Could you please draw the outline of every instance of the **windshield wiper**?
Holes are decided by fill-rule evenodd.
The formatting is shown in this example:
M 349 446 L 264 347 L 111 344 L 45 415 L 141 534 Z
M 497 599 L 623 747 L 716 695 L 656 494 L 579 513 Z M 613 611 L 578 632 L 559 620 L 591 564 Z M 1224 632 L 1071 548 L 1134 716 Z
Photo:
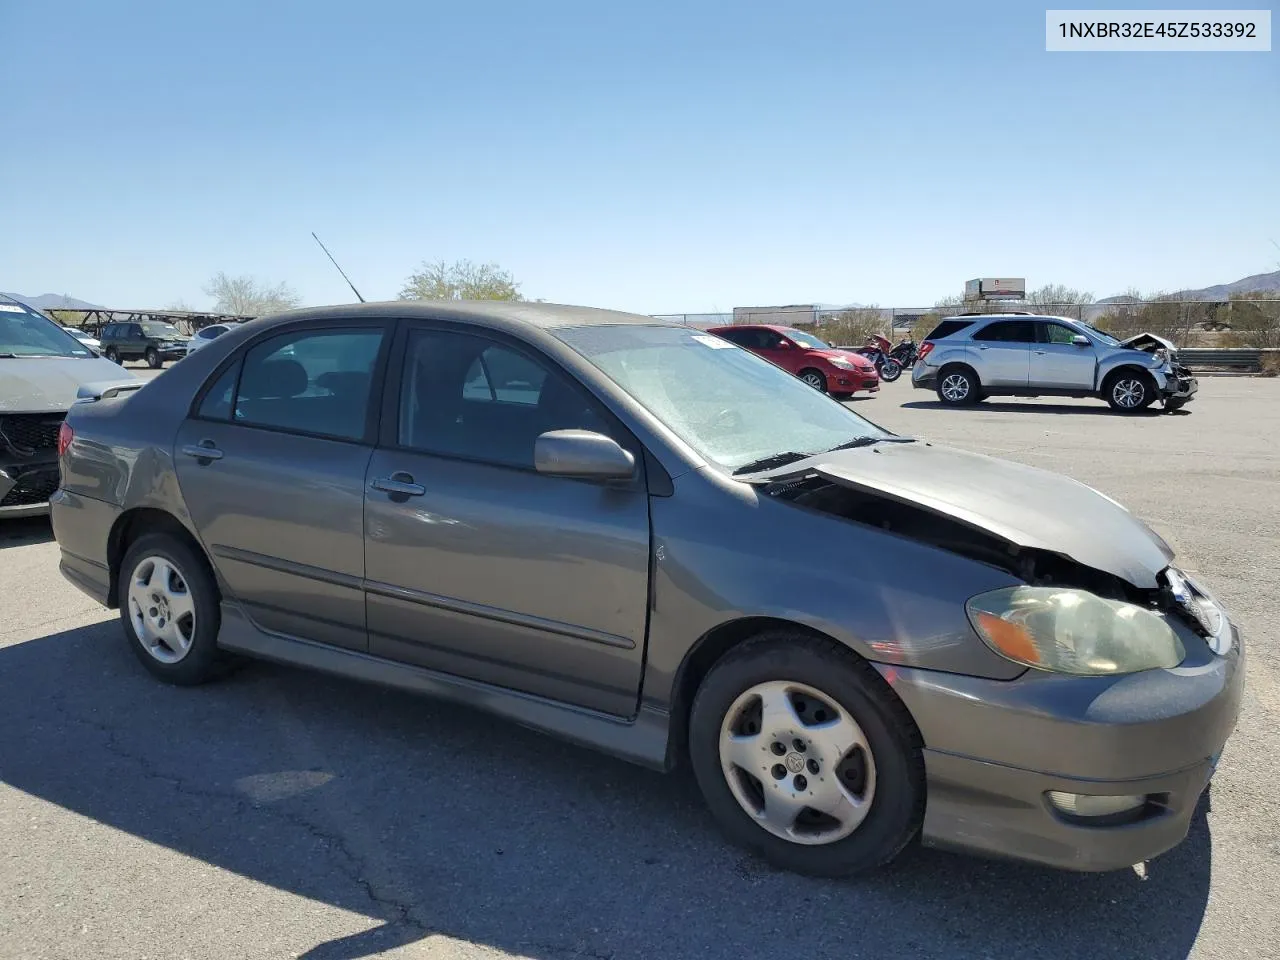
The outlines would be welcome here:
M 755 460 L 736 468 L 733 472 L 734 476 L 749 474 L 784 465 L 813 456 L 813 454 L 794 451 L 786 451 Z
M 870 446 L 879 443 L 906 443 L 915 442 L 914 438 L 894 436 L 862 436 L 830 448 L 827 452 Z

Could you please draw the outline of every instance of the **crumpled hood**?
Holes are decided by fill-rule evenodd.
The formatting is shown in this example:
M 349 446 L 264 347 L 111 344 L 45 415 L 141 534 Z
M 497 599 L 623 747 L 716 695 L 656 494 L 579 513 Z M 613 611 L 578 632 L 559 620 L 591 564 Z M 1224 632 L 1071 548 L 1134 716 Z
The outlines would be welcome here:
M 1170 341 L 1157 335 L 1147 332 L 1143 332 L 1121 341 L 1121 345 L 1146 352 L 1153 352 L 1158 349 L 1166 349 L 1172 357 L 1176 352 L 1176 346 Z
M 1157 587 L 1156 575 L 1172 561 L 1173 551 L 1153 530 L 1117 502 L 1068 477 L 1016 463 L 918 441 L 913 443 L 886 443 L 823 455 L 805 466 L 831 482 L 879 494 L 951 518 L 1025 548 L 1033 548 L 1064 555 L 1086 566 L 1112 574 L 1142 589 Z
M 131 379 L 135 376 L 112 362 L 102 358 L 41 357 L 43 358 L 0 359 L 0 413 L 33 413 L 64 412 L 76 401 L 80 386 L 87 384 Z

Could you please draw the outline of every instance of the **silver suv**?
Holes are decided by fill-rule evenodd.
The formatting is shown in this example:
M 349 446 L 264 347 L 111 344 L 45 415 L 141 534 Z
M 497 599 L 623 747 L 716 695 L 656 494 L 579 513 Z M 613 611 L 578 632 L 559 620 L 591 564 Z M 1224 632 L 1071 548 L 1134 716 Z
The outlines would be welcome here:
M 1061 317 L 1017 314 L 959 316 L 943 319 L 923 342 L 912 375 L 913 387 L 934 390 L 945 405 L 973 404 L 990 396 L 1046 396 L 1097 397 L 1107 401 L 1114 410 L 1128 413 L 1139 412 L 1160 399 L 1166 410 L 1176 410 L 1193 398 L 1199 386 L 1196 378 L 1176 360 L 1176 348 L 1168 341 L 1147 332 L 1121 341 L 1085 323 Z

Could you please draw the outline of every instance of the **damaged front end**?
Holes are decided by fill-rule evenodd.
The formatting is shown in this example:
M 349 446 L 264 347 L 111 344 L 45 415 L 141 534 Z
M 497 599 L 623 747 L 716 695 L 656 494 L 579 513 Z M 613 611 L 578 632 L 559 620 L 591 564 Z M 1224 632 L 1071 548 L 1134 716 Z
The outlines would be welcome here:
M 1149 332 L 1143 332 L 1121 341 L 1121 347 L 1153 355 L 1160 364 L 1160 371 L 1164 377 L 1164 382 L 1161 386 L 1161 396 L 1167 408 L 1176 409 L 1193 398 L 1198 389 L 1198 380 L 1186 366 L 1179 361 L 1177 348 L 1170 340 Z
M 1225 619 L 1207 593 L 1171 566 L 1172 551 L 1152 530 L 1114 501 L 1075 481 L 1012 464 L 917 443 L 863 456 L 863 470 L 854 470 L 842 463 L 827 463 L 765 484 L 762 492 L 775 499 L 919 542 L 1007 572 L 1029 586 L 1070 588 L 1172 615 L 1210 641 L 1219 637 Z M 1058 487 L 1054 501 L 1074 514 L 1074 521 L 1065 528 L 1053 520 L 1050 510 L 1020 500 L 1000 477 L 1011 471 Z M 895 473 L 894 460 L 906 466 L 923 455 L 949 462 L 934 465 L 950 475 L 950 483 L 911 482 L 896 485 L 886 474 Z M 1052 537 L 1054 530 L 1074 529 L 1074 537 Z M 1114 540 L 1107 550 L 1108 527 Z M 1036 511 L 1043 518 L 1036 530 Z M 936 491 L 949 491 L 945 501 Z M 982 483 L 978 473 L 990 473 Z

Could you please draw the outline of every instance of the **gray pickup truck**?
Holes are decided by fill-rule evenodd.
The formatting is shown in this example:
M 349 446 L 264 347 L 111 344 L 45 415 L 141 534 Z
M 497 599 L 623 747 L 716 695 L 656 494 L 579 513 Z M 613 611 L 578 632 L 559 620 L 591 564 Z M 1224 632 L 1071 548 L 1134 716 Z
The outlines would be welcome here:
M 100 398 L 142 386 L 143 381 L 105 359 L 34 308 L 11 298 L 0 296 L 0 519 L 45 514 L 49 509 L 49 498 L 59 486 L 58 450 L 60 429 L 68 409 L 80 398 Z

